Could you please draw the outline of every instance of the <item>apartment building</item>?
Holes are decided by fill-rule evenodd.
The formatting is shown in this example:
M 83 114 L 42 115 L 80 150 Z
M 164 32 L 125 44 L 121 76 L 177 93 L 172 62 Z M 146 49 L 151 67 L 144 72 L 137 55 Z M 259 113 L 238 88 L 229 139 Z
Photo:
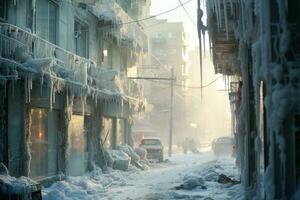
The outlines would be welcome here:
M 140 58 L 147 52 L 147 38 L 142 26 L 135 23 L 123 24 L 143 16 L 150 1 L 131 2 L 137 7 L 129 15 L 118 1 L 110 0 L 92 0 L 88 1 L 78 0 L 30 0 L 18 1 L 2 0 L 0 4 L 0 111 L 0 161 L 6 165 L 13 177 L 26 176 L 45 184 L 61 179 L 62 175 L 80 175 L 96 166 L 105 167 L 106 163 L 103 150 L 107 148 L 114 148 L 119 144 L 131 144 L 131 128 L 134 122 L 134 115 L 145 110 L 145 106 L 142 87 L 134 81 L 127 79 L 127 73 L 138 67 Z

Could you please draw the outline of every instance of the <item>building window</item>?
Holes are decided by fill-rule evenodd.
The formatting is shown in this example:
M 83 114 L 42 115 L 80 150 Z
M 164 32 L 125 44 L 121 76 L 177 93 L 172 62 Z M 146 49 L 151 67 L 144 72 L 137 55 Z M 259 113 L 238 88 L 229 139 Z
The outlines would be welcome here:
M 177 49 L 171 49 L 169 50 L 170 54 L 176 54 L 177 53 Z
M 6 9 L 7 11 L 6 6 L 6 0 L 1 0 L 0 5 L 0 21 L 5 21 L 6 19 Z
M 26 3 L 26 27 L 32 30 L 33 26 L 32 28 L 33 22 L 33 8 L 32 4 L 33 4 L 32 0 L 27 0 Z
M 80 115 L 72 115 L 71 120 L 69 124 L 68 131 L 68 145 L 69 143 L 68 153 L 69 157 L 68 162 L 68 174 L 74 176 L 80 175 L 82 174 L 86 171 L 88 162 L 87 138 L 86 130 L 84 128 L 84 116 Z
M 155 33 L 154 37 L 155 39 L 159 39 L 163 37 L 163 34 L 161 33 Z
M 113 132 L 112 127 L 112 119 L 110 118 L 103 117 L 102 125 L 103 133 L 101 136 L 102 136 L 103 146 L 106 148 L 112 148 L 112 133 L 113 135 L 112 130 Z
M 120 118 L 118 121 L 118 125 L 119 127 L 118 129 L 120 133 L 120 134 L 119 142 L 117 138 L 117 143 L 122 144 L 126 144 L 128 141 L 127 136 L 127 132 L 126 128 L 127 130 L 125 119 Z
M 38 35 L 54 44 L 58 43 L 57 42 L 57 34 L 58 10 L 58 6 L 55 2 L 47 0 L 38 0 L 40 1 L 36 1 L 36 30 Z
M 75 21 L 74 25 L 74 29 L 75 45 L 75 50 L 76 54 L 87 58 L 88 56 L 88 26 L 80 23 L 81 22 Z
M 30 150 L 31 154 L 30 169 L 30 177 L 35 178 L 40 178 L 57 174 L 57 163 L 58 147 L 57 143 L 58 135 L 58 112 L 56 111 L 48 112 L 46 109 L 34 108 L 30 112 L 31 123 L 30 130 Z
M 49 15 L 49 41 L 55 44 L 56 44 L 57 40 L 56 42 L 57 29 L 56 31 L 57 27 L 57 5 L 54 3 L 50 1 L 49 2 L 49 11 L 48 9 Z

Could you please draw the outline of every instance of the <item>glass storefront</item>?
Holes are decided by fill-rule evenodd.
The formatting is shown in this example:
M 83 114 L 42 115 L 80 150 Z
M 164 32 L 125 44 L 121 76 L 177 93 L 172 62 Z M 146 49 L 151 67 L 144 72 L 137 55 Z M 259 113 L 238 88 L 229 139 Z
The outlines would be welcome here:
M 58 112 L 54 111 L 50 112 L 45 109 L 37 108 L 32 108 L 30 112 L 31 121 L 30 132 L 30 151 L 31 155 L 30 166 L 30 177 L 35 178 L 40 178 L 57 174 L 57 155 L 58 147 L 57 143 L 58 123 Z
M 70 120 L 68 131 L 68 145 L 69 143 L 68 153 L 69 157 L 68 162 L 68 174 L 74 176 L 80 175 L 84 173 L 87 169 L 88 158 L 87 143 L 87 136 L 86 131 L 84 128 L 84 116 L 80 115 L 72 115 L 71 122 Z

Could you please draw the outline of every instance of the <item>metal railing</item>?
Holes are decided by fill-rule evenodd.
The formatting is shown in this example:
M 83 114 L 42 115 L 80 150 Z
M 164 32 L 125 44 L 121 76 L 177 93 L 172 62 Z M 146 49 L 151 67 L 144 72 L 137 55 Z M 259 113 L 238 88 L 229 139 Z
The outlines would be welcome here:
M 112 21 L 112 25 L 105 25 L 104 23 L 103 27 L 99 27 L 105 32 L 106 31 L 116 35 L 120 40 L 129 39 L 136 42 L 142 49 L 146 50 L 148 47 L 147 40 L 147 36 L 143 30 L 139 24 L 138 26 L 137 22 L 133 22 L 135 21 L 113 0 L 102 0 L 101 4 L 98 6 L 90 6 L 93 11 L 99 18 L 104 19 L 109 19 Z
M 54 59 L 56 62 L 56 67 L 60 68 L 65 71 L 71 72 L 72 76 L 70 78 L 68 75 L 68 81 L 77 84 L 87 85 L 87 77 L 89 76 L 94 79 L 98 78 L 89 72 L 88 73 L 88 68 L 90 68 L 92 64 L 94 66 L 91 68 L 97 68 L 96 63 L 92 60 L 79 56 L 52 43 L 17 26 L 11 24 L 5 23 L 0 23 L 0 57 L 3 60 L 10 60 L 17 65 L 22 65 L 22 62 L 25 62 L 30 56 L 34 59 L 40 59 L 45 58 Z M 139 96 L 138 94 L 134 94 L 134 91 L 126 90 L 126 94 L 135 97 Z M 53 75 L 48 70 L 45 74 Z M 124 84 L 130 84 L 127 80 Z M 106 70 L 101 70 L 104 74 Z M 61 79 L 61 77 L 56 77 L 57 79 Z M 95 90 L 99 90 L 99 88 L 94 88 Z M 29 72 L 32 68 L 28 68 Z M 131 87 L 126 85 L 125 87 Z
M 33 59 L 48 58 L 52 58 L 56 60 L 57 65 L 65 70 L 70 71 L 80 71 L 86 74 L 87 67 L 91 64 L 95 64 L 95 62 L 91 60 L 77 55 L 44 39 L 21 28 L 17 26 L 11 24 L 5 23 L 0 23 L 0 56 L 6 58 L 10 58 L 20 62 L 24 62 L 25 57 L 30 57 L 30 55 Z

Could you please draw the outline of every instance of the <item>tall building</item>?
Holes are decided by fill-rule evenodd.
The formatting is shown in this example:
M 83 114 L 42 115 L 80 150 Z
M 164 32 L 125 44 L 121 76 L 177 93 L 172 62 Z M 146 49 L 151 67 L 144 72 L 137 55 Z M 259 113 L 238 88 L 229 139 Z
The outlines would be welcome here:
M 186 128 L 186 101 L 185 94 L 188 81 L 188 65 L 187 42 L 187 35 L 184 30 L 183 23 L 181 22 L 169 22 L 164 19 L 153 19 L 147 21 L 146 28 L 145 30 L 149 40 L 149 51 L 147 59 L 143 63 L 144 68 L 140 68 L 139 72 L 140 76 L 144 76 L 162 78 L 171 78 L 171 68 L 174 68 L 174 75 L 175 79 L 174 84 L 174 95 L 173 118 L 173 123 L 174 143 L 182 139 Z M 153 80 L 144 80 L 145 90 L 145 97 L 147 98 L 147 102 L 152 109 L 144 119 L 145 124 L 139 124 L 138 129 L 143 129 L 143 125 L 147 129 L 152 129 L 162 138 L 164 143 L 168 144 L 169 133 L 170 107 L 170 80 L 161 81 Z

